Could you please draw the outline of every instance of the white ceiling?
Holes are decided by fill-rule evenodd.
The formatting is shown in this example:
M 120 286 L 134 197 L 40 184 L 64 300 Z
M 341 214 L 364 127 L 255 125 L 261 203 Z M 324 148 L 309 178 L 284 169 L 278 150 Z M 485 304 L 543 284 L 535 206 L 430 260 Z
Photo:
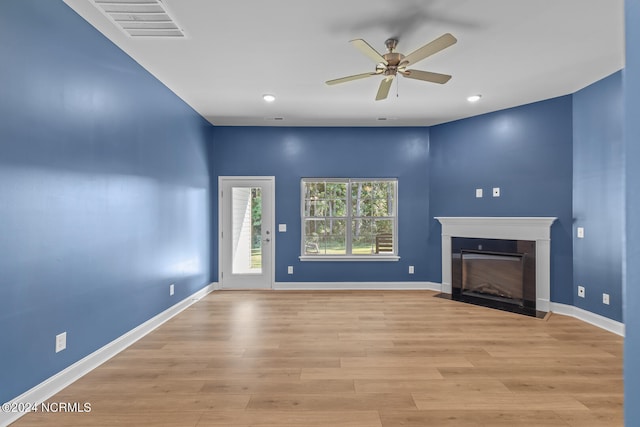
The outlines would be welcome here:
M 214 125 L 273 126 L 419 126 L 432 125 L 572 93 L 624 67 L 624 0 L 243 0 L 231 1 L 193 0 L 161 0 L 186 34 L 186 38 L 133 38 L 127 35 L 99 11 L 91 0 L 63 0 L 71 7 Z M 447 84 L 441 85 L 397 77 L 387 100 L 374 101 L 381 77 L 377 76 L 333 86 L 324 85 L 325 80 L 376 70 L 374 62 L 352 46 L 348 40 L 363 38 L 381 53 L 385 52 L 384 41 L 391 37 L 399 38 L 398 51 L 407 54 L 448 31 L 458 39 L 457 44 L 416 64 L 412 68 L 454 75 Z M 277 96 L 275 103 L 267 104 L 261 99 L 266 92 Z M 482 100 L 474 105 L 465 99 L 473 94 L 482 94 Z

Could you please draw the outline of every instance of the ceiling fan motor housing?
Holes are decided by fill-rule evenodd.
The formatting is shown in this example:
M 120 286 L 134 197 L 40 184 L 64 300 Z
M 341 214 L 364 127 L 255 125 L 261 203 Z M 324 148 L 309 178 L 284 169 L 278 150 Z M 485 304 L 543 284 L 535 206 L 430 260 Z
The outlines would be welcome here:
M 385 41 L 385 45 L 387 48 L 389 52 L 393 52 L 393 50 L 397 47 L 398 41 L 397 39 L 390 38 Z

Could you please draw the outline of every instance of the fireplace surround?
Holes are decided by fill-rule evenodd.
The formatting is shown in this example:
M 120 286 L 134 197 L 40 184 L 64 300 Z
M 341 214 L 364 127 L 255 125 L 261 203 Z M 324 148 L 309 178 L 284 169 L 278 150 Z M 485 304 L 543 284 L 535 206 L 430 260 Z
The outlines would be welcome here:
M 532 310 L 538 313 L 545 313 L 549 311 L 550 303 L 550 234 L 551 226 L 557 218 L 553 217 L 435 217 L 442 225 L 442 293 L 451 295 L 453 291 L 453 280 L 454 274 L 459 274 L 453 272 L 453 238 L 480 239 L 486 239 L 492 241 L 527 241 L 535 243 L 535 255 L 530 263 L 535 274 L 535 296 L 531 298 L 529 305 Z M 499 256 L 514 256 L 505 253 L 509 251 L 487 249 L 486 243 L 480 251 L 495 253 Z M 477 248 L 467 248 L 471 251 L 478 251 Z M 522 298 L 526 301 L 526 297 Z

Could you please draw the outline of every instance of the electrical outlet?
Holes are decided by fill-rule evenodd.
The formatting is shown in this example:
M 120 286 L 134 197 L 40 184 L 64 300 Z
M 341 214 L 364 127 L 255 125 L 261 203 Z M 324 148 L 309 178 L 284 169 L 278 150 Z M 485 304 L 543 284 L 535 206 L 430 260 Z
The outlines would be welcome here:
M 288 266 L 288 274 L 292 275 L 294 273 L 293 266 Z
M 500 188 L 498 187 L 494 187 L 493 190 L 493 197 L 500 197 Z
M 482 198 L 483 196 L 483 189 L 481 188 L 479 188 L 475 190 L 476 198 Z
M 605 293 L 604 292 L 602 296 L 603 302 L 603 304 L 608 305 L 609 305 L 610 301 L 609 294 Z
M 584 238 L 584 227 L 577 227 L 577 238 Z
M 414 274 L 414 266 L 410 265 L 409 268 L 408 272 L 410 273 L 408 274 Z
M 174 284 L 170 284 L 170 287 L 169 292 L 170 296 L 173 296 L 174 295 L 175 287 L 174 289 Z
M 578 286 L 578 296 L 582 298 L 585 298 L 585 287 L 583 286 Z
M 66 332 L 63 332 L 63 333 L 56 335 L 55 348 L 55 352 L 57 353 L 66 349 Z

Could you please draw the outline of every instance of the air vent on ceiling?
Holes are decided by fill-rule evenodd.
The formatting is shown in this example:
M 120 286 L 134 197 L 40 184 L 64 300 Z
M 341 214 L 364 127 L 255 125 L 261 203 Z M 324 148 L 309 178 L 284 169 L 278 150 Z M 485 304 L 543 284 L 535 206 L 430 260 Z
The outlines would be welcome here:
M 132 37 L 185 37 L 184 33 L 169 14 L 164 4 L 159 0 L 92 0 L 98 9 L 114 22 L 128 35 Z

